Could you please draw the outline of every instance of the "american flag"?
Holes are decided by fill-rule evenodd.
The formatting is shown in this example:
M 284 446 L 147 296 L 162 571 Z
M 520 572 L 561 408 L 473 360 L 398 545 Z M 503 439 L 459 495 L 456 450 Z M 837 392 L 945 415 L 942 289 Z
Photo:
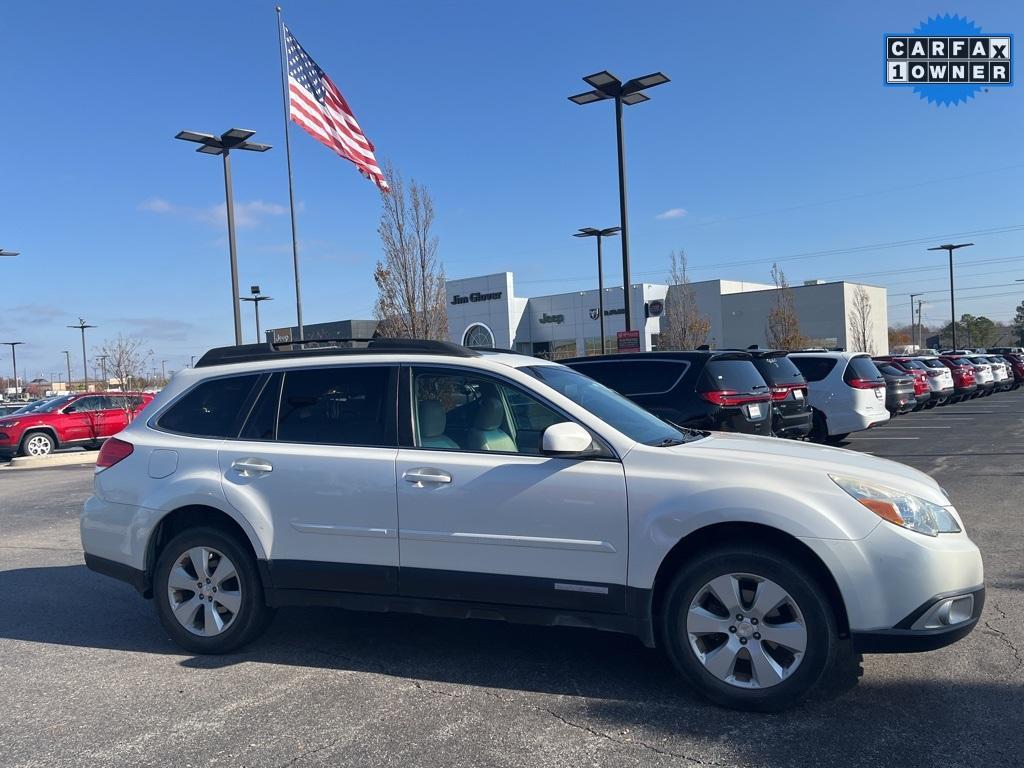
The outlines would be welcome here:
M 363 133 L 345 99 L 332 81 L 295 39 L 289 30 L 285 27 L 289 93 L 289 117 L 312 136 L 344 158 L 354 163 L 361 173 L 376 184 L 382 192 L 388 192 L 388 186 L 374 156 L 374 146 Z

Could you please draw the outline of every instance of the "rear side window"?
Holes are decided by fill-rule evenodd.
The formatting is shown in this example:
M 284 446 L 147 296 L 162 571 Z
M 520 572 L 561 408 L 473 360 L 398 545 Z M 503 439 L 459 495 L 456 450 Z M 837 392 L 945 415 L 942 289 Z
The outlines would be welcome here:
M 711 360 L 705 368 L 705 380 L 716 390 L 727 390 L 740 393 L 747 393 L 768 389 L 765 381 L 750 360 Z
M 242 376 L 228 377 L 207 380 L 189 391 L 159 418 L 158 425 L 161 429 L 186 435 L 221 438 L 236 437 L 243 415 L 242 410 L 259 378 L 259 374 Z
M 847 382 L 851 379 L 881 380 L 882 378 L 879 369 L 869 357 L 865 356 L 851 358 L 844 374 L 844 378 Z M 901 371 L 896 371 L 896 375 L 904 375 Z
M 246 440 L 271 440 L 275 439 L 278 408 L 280 397 L 283 374 L 275 373 L 269 378 L 258 397 L 242 430 L 239 437 Z
M 836 358 L 791 357 L 793 363 L 809 382 L 814 382 L 822 380 L 833 370 L 837 362 Z
M 777 357 L 754 357 L 753 363 L 768 385 L 805 384 L 804 376 L 788 356 L 781 356 Z
M 671 390 L 685 373 L 689 365 L 687 361 L 625 359 L 620 361 L 595 362 L 576 364 L 571 367 L 621 394 L 628 396 L 665 393 Z
M 285 372 L 277 428 L 277 439 L 282 442 L 390 447 L 397 446 L 395 409 L 398 403 L 391 384 L 393 368 L 386 366 L 349 366 Z

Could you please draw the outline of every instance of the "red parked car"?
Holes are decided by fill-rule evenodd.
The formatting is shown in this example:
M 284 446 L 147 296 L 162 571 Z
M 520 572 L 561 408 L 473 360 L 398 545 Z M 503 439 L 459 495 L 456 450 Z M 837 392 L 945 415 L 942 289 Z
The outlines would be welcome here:
M 940 355 L 939 360 L 950 369 L 954 378 L 955 393 L 949 402 L 958 402 L 975 396 L 978 391 L 978 387 L 973 364 L 965 357 L 958 355 Z
M 151 394 L 134 392 L 101 392 L 69 394 L 42 401 L 24 412 L 0 418 L 0 455 L 9 457 L 18 454 L 26 456 L 41 456 L 49 454 L 58 448 L 74 446 L 98 447 L 103 440 L 121 431 L 153 398 Z
M 887 363 L 914 378 L 914 392 L 916 402 L 913 411 L 919 411 L 926 407 L 934 407 L 938 402 L 938 396 L 933 399 L 927 369 L 922 363 L 909 357 L 893 356 L 885 355 L 872 358 L 877 362 Z

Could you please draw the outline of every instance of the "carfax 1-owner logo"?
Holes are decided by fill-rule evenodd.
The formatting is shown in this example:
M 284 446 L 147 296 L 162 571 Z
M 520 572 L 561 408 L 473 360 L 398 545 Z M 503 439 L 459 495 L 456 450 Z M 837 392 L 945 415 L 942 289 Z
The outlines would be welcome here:
M 986 33 L 974 22 L 959 15 L 946 15 L 927 19 L 911 33 L 885 34 L 886 86 L 910 88 L 928 102 L 948 106 L 968 101 L 978 93 L 993 87 L 1007 87 L 1013 84 L 1013 36 L 1009 33 Z

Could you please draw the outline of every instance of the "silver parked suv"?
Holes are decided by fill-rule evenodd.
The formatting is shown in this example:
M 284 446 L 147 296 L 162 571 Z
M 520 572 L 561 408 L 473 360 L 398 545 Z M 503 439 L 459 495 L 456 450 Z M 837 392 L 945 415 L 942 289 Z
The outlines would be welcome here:
M 595 628 L 633 634 L 648 646 L 660 645 L 689 683 L 722 706 L 773 711 L 796 703 L 823 678 L 845 668 L 862 651 L 926 651 L 958 640 L 976 626 L 984 600 L 982 561 L 957 511 L 934 479 L 906 466 L 849 451 L 769 438 L 678 429 L 592 380 L 561 365 L 510 353 L 471 350 L 446 343 L 391 340 L 356 349 L 321 348 L 283 352 L 261 344 L 213 350 L 173 379 L 138 420 L 102 447 L 93 490 L 80 519 L 87 566 L 128 582 L 153 602 L 163 627 L 181 646 L 198 653 L 225 653 L 257 637 L 279 605 L 324 605 Z

